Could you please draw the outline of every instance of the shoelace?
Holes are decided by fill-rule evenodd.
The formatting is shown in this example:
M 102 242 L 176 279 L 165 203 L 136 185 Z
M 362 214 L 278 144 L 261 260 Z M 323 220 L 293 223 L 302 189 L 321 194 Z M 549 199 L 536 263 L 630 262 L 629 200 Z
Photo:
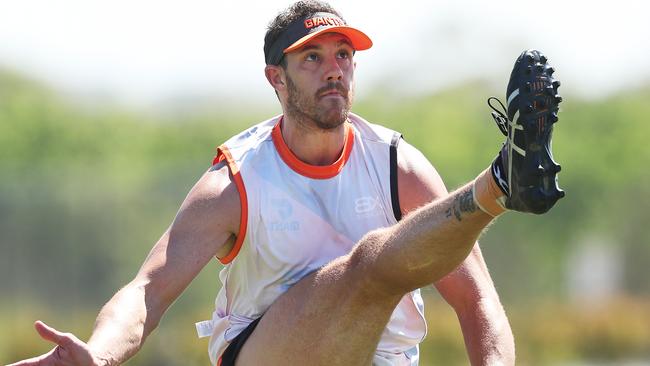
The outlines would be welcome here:
M 508 126 L 507 128 L 508 120 L 507 116 L 504 112 L 507 110 L 503 104 L 498 98 L 494 97 L 490 97 L 487 101 L 488 106 L 494 111 L 491 114 L 497 126 L 505 137 L 508 135 Z M 494 106 L 493 106 L 491 102 L 492 100 L 496 100 L 502 108 L 503 112 L 498 109 Z

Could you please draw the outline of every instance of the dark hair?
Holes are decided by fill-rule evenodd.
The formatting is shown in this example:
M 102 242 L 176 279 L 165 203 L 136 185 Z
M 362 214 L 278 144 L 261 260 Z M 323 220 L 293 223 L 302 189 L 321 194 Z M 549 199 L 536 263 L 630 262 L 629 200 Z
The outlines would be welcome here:
M 325 12 L 332 13 L 343 19 L 343 17 L 330 5 L 328 3 L 316 0 L 300 0 L 278 14 L 268 25 L 264 40 L 264 53 L 266 54 L 274 43 L 292 22 L 298 19 L 312 15 L 319 12 Z M 282 58 L 280 65 L 284 68 L 286 68 L 286 59 Z

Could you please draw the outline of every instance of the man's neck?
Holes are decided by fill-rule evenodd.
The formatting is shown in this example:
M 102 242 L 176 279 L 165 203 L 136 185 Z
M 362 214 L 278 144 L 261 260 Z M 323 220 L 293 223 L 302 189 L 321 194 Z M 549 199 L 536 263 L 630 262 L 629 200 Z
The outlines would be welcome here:
M 285 114 L 282 121 L 281 131 L 285 143 L 291 151 L 297 158 L 306 163 L 311 165 L 324 166 L 333 164 L 341 156 L 345 142 L 345 123 L 335 128 L 329 130 L 325 130 L 317 127 L 313 122 L 300 121 Z

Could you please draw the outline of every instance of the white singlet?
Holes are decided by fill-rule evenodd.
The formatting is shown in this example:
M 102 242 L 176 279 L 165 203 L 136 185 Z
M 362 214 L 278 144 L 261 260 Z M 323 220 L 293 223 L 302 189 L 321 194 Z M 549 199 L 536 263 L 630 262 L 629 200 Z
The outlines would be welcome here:
M 395 132 L 383 127 L 369 123 L 356 115 L 350 114 L 343 152 L 340 158 L 331 166 L 311 166 L 299 160 L 284 143 L 280 130 L 281 116 L 276 117 L 254 126 L 232 138 L 219 147 L 215 162 L 223 160 L 227 162 L 239 191 L 242 207 L 240 230 L 232 251 L 221 260 L 226 266 L 220 273 L 222 287 L 215 301 L 216 308 L 208 332 L 211 336 L 209 347 L 210 358 L 214 366 L 231 340 L 254 320 L 260 317 L 280 295 L 306 275 L 338 257 L 349 253 L 354 244 L 371 230 L 396 224 L 391 201 L 389 147 Z M 427 333 L 423 312 L 423 302 L 418 289 L 405 295 L 393 313 L 380 339 L 373 365 L 418 365 L 418 345 Z

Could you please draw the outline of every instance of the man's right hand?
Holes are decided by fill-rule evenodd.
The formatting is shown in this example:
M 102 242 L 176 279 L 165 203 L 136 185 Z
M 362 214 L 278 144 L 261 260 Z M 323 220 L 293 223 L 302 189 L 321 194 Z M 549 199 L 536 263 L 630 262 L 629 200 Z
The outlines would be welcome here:
M 128 284 L 120 289 L 102 309 L 98 315 L 89 346 L 70 333 L 60 332 L 39 321 L 34 326 L 43 339 L 57 344 L 53 350 L 43 355 L 18 362 L 7 366 L 105 366 L 124 363 L 138 351 L 146 338 L 157 325 L 165 311 L 190 283 L 207 263 L 213 260 L 215 256 L 224 257 L 230 252 L 240 225 L 241 204 L 237 187 L 230 177 L 230 171 L 225 163 L 218 163 L 206 172 L 188 195 L 172 224 L 152 249 L 135 278 Z
M 7 366 L 53 366 L 57 365 L 64 366 L 98 366 L 103 365 L 98 358 L 95 357 L 86 343 L 80 340 L 71 333 L 63 333 L 38 320 L 34 325 L 41 337 L 46 340 L 55 343 L 57 346 L 49 352 L 43 355 L 15 363 Z

